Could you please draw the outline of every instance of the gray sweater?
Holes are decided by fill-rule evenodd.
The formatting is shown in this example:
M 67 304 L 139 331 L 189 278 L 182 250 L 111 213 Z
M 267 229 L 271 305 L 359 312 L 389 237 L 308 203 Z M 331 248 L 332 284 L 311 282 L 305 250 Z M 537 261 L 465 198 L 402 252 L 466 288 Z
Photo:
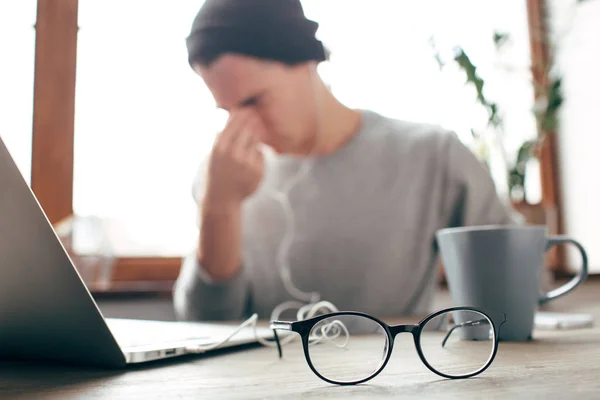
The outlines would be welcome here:
M 363 111 L 360 132 L 333 155 L 317 158 L 307 175 L 300 179 L 288 195 L 295 221 L 294 239 L 288 256 L 293 284 L 302 291 L 320 293 L 321 299 L 330 301 L 341 310 L 356 310 L 387 317 L 429 312 L 436 284 L 437 268 L 436 230 L 451 226 L 512 223 L 511 212 L 497 197 L 494 185 L 486 168 L 454 134 L 434 126 L 389 119 L 370 111 Z M 188 320 L 238 320 L 256 311 L 261 319 L 267 319 L 276 305 L 292 299 L 283 286 L 276 258 L 286 225 L 281 205 L 268 192 L 273 189 L 279 189 L 297 174 L 303 160 L 292 156 L 267 157 L 266 172 L 258 190 L 243 206 L 242 235 L 243 266 L 237 276 L 226 282 L 213 283 L 192 254 L 186 258 L 174 289 L 174 304 L 178 318 Z M 200 201 L 204 175 L 200 172 L 194 186 L 196 200 Z

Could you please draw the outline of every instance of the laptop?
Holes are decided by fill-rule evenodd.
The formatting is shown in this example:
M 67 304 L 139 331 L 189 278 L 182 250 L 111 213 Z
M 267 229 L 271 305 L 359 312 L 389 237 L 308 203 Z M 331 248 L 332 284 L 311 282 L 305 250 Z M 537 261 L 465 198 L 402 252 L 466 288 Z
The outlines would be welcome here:
M 189 354 L 191 349 L 220 342 L 232 333 L 236 325 L 208 323 L 170 322 L 104 318 L 29 186 L 24 179 L 4 143 L 0 137 L 0 357 L 52 360 L 103 367 L 122 367 L 133 364 Z M 258 342 L 252 327 L 241 331 L 219 348 L 238 346 Z M 272 338 L 272 330 L 257 328 L 256 332 L 263 338 Z

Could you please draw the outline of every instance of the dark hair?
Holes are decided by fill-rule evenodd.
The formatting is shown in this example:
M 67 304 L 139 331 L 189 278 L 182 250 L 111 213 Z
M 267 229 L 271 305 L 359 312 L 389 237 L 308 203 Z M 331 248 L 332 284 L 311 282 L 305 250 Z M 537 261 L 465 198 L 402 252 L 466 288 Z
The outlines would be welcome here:
M 191 32 L 187 39 L 188 59 L 190 65 L 196 64 L 209 65 L 223 53 L 237 53 L 293 65 L 313 60 L 319 62 L 327 59 L 328 54 L 323 45 L 315 36 L 319 24 L 306 18 L 299 0 L 206 0 L 193 22 Z

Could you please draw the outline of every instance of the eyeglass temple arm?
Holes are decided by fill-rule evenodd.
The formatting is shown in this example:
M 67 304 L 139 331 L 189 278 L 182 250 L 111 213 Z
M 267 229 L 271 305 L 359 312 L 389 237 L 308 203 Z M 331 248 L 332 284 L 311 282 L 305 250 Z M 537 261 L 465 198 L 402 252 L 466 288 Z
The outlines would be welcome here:
M 270 329 L 272 329 L 274 334 L 274 338 L 277 346 L 279 357 L 280 358 L 282 358 L 282 348 L 280 340 L 276 330 L 280 329 L 283 330 L 292 331 L 292 324 L 288 322 L 280 321 L 272 321 L 270 324 Z
M 447 333 L 445 337 L 442 342 L 442 347 L 444 347 L 451 334 L 452 334 L 455 329 L 460 328 L 474 326 L 478 325 L 487 321 L 487 319 L 478 319 L 480 320 L 469 321 L 453 326 Z

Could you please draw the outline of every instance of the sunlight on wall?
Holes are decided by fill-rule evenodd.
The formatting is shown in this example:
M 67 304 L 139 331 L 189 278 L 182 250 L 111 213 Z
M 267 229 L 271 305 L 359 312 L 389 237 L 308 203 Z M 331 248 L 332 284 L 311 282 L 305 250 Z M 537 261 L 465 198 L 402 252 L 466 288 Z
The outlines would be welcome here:
M 592 176 L 599 170 L 598 151 L 600 144 L 600 137 L 598 130 L 597 112 L 600 107 L 600 76 L 597 71 L 600 63 L 600 1 L 590 1 L 573 10 L 575 1 L 553 1 L 553 18 L 555 22 L 555 34 L 561 36 L 561 50 L 558 54 L 558 62 L 564 76 L 564 93 L 565 101 L 561 114 L 561 122 L 560 133 L 558 137 L 560 152 L 559 156 L 563 205 L 565 225 L 565 233 L 580 241 L 587 251 L 591 270 L 600 273 L 600 237 L 597 230 L 600 225 L 600 180 Z M 576 268 L 581 264 L 580 257 L 572 248 L 569 253 L 569 265 Z

